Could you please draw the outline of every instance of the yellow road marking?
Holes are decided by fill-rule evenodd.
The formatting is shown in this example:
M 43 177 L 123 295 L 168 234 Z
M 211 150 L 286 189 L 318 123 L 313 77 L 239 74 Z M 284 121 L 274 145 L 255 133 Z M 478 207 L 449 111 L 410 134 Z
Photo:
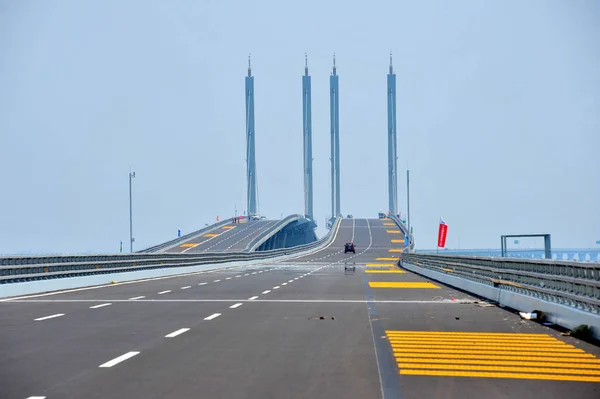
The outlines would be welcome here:
M 586 369 L 600 369 L 600 364 L 570 363 L 563 362 L 566 361 L 557 357 L 557 361 L 552 361 L 549 359 L 544 359 L 548 361 L 511 361 L 489 360 L 450 359 L 428 358 L 423 359 L 406 357 L 396 357 L 397 362 L 410 363 L 425 363 L 456 364 L 469 364 L 494 365 L 517 366 L 528 366 L 551 367 L 559 368 Z
M 472 372 L 451 371 L 431 370 L 414 370 L 409 369 L 405 370 L 400 370 L 400 375 L 417 375 L 440 376 L 472 377 L 495 378 L 531 379 L 544 380 L 569 381 L 594 382 L 600 382 L 600 377 L 586 376 L 555 375 L 547 374 L 529 374 L 507 373 Z
M 441 270 L 443 270 L 447 272 L 451 272 L 450 273 L 454 272 L 454 270 L 446 268 L 441 268 Z
M 428 288 L 426 289 L 433 288 L 437 289 L 441 287 L 439 287 L 431 283 L 425 282 L 369 282 L 369 286 L 372 288 Z
M 521 345 L 511 344 L 463 344 L 458 345 L 450 344 L 452 345 L 440 344 L 429 344 L 425 343 L 412 345 L 404 343 L 400 344 L 392 341 L 391 344 L 394 349 L 412 350 L 413 349 L 455 349 L 459 350 L 472 349 L 476 350 L 480 349 L 491 350 L 499 350 L 499 348 L 506 348 L 505 351 L 519 351 L 532 348 L 532 344 L 525 344 Z M 574 347 L 570 345 L 555 345 L 545 344 L 545 345 L 534 343 L 535 347 L 538 348 L 542 347 L 546 350 L 551 350 L 555 352 L 583 352 L 583 350 Z
M 399 230 L 386 230 L 387 233 L 392 234 L 399 234 L 402 232 Z
M 367 262 L 366 267 L 392 267 L 396 265 L 392 263 L 391 263 L 368 263 Z
M 376 258 L 377 261 L 397 261 L 398 259 L 394 257 L 379 257 L 381 258 Z
M 186 244 L 182 244 L 178 247 L 185 248 L 190 247 L 194 247 L 200 244 L 196 243 L 184 243 Z
M 403 252 L 403 249 L 390 249 L 389 252 L 397 253 L 400 252 L 400 253 Z
M 220 234 L 211 233 L 209 233 L 202 236 L 207 237 L 215 237 L 219 235 Z
M 395 223 L 384 222 L 383 225 L 386 226 L 395 226 Z
M 429 331 L 402 330 L 386 330 L 386 334 L 415 334 L 419 336 L 424 335 L 465 335 L 488 336 L 499 336 L 522 337 L 549 337 L 548 334 L 538 334 L 516 333 L 503 333 L 481 332 L 451 332 Z
M 381 220 L 385 221 L 389 221 L 392 219 L 388 218 L 383 218 Z
M 407 272 L 400 270 L 376 270 L 378 269 L 372 270 L 369 269 L 365 270 L 365 273 L 391 273 L 404 274 Z
M 465 342 L 472 343 L 484 343 L 486 342 L 510 344 L 516 342 L 526 342 L 540 344 L 562 342 L 550 337 L 546 338 L 540 337 L 535 337 L 535 339 L 523 339 L 523 337 L 510 338 L 506 337 L 468 337 L 464 336 L 456 337 L 424 337 L 400 336 L 391 334 L 387 337 L 391 340 L 401 340 L 408 343 L 438 343 L 442 342 L 447 343 L 461 343 Z
M 595 358 L 592 354 L 575 354 L 558 357 L 553 357 L 553 353 L 548 353 L 547 356 L 540 356 L 544 352 L 540 352 L 537 356 L 517 356 L 495 355 L 475 355 L 453 354 L 435 354 L 436 358 L 451 359 L 484 359 L 496 361 L 503 360 L 517 361 L 519 360 L 526 361 L 555 362 L 586 363 L 600 363 L 600 359 Z M 394 355 L 398 358 L 411 359 L 409 360 L 415 362 L 421 359 L 431 359 L 432 354 L 405 353 Z
M 398 363 L 400 369 L 416 369 L 414 368 L 423 369 L 454 370 L 481 371 L 492 371 L 515 372 L 531 372 L 557 374 L 564 374 L 589 375 L 600 376 L 600 370 L 589 370 L 583 369 L 573 370 L 569 369 L 565 370 L 552 368 L 546 368 L 498 366 L 470 365 L 457 365 L 435 364 Z
M 227 225 L 226 226 L 222 226 L 223 229 L 232 229 L 236 227 L 237 226 L 233 226 Z
M 392 239 L 391 242 L 394 243 L 404 243 L 404 239 Z
M 414 353 L 445 354 L 484 354 L 507 355 L 515 354 L 524 355 L 539 356 L 539 351 L 535 351 L 533 347 L 530 351 L 518 351 L 496 350 L 489 350 L 475 349 L 471 350 L 465 349 L 466 350 L 450 349 L 413 349 L 410 351 Z M 554 356 L 570 356 L 576 353 L 584 353 L 583 350 L 576 349 L 568 351 L 570 352 L 562 351 L 558 353 L 553 353 Z M 396 350 L 395 348 L 394 353 L 402 353 L 404 352 Z

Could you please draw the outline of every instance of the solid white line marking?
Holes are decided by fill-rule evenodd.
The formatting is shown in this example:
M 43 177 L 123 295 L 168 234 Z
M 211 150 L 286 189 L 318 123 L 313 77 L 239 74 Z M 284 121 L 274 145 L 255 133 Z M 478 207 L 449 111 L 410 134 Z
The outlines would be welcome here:
M 275 289 L 279 289 L 281 287 L 279 286 L 275 286 L 273 287 L 274 291 Z
M 47 397 L 43 396 L 33 396 L 26 398 L 27 399 L 44 399 Z
M 248 298 L 248 300 L 254 300 L 258 298 L 258 296 L 255 296 Z
M 268 290 L 264 290 L 266 291 L 262 292 L 262 294 L 267 294 L 272 291 Z
M 288 284 L 287 282 L 283 283 L 280 285 L 284 286 Z
M 228 280 L 232 279 L 232 277 L 227 277 L 226 280 Z
M 192 287 L 190 286 L 185 286 L 180 288 L 183 290 L 188 289 Z
M 144 296 L 137 296 L 139 297 L 135 297 L 129 298 L 129 300 L 133 300 L 142 299 L 146 297 Z
M 233 309 L 234 309 L 238 307 L 243 305 L 243 303 L 237 303 L 231 306 L 229 307 Z
M 53 314 L 55 315 L 51 315 L 34 319 L 34 321 L 41 321 L 58 317 L 64 316 L 66 314 Z
M 222 281 L 219 279 L 212 281 L 216 283 Z
M 203 319 L 206 320 L 212 320 L 220 316 L 222 314 L 220 313 L 215 313 Z
M 171 290 L 167 290 L 159 292 L 158 291 L 158 295 L 161 295 L 171 292 Z
M 201 285 L 205 285 L 208 283 L 205 282 L 197 284 L 201 286 Z
M 112 305 L 112 303 L 103 303 L 105 304 L 101 304 L 89 307 L 92 309 L 95 309 L 104 307 Z
M 122 362 L 139 354 L 141 352 L 133 351 L 132 351 L 127 353 L 109 361 L 99 366 L 101 368 L 107 368 L 112 367 L 117 364 Z
M 190 330 L 190 328 L 182 328 L 180 329 L 175 331 L 165 336 L 167 338 L 172 338 L 184 333 Z

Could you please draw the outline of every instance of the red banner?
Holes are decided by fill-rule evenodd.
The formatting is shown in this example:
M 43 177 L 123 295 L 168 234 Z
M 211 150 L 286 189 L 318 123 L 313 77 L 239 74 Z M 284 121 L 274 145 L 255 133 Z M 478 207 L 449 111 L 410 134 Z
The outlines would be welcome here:
M 446 223 L 444 222 L 442 218 L 440 218 L 440 221 L 438 235 L 438 247 L 443 248 L 445 247 L 446 240 L 448 227 Z

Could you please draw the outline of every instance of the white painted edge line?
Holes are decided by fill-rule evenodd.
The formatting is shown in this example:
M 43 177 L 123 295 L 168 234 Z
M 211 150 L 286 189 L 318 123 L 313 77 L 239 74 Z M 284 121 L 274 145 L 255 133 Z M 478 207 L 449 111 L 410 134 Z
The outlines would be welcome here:
M 122 362 L 139 354 L 141 352 L 133 351 L 132 351 L 127 353 L 100 365 L 99 367 L 102 368 L 108 368 L 112 367 L 117 364 Z
M 263 294 L 267 294 L 272 291 L 270 290 L 266 290 L 261 293 Z
M 183 290 L 191 288 L 191 286 L 185 286 L 180 288 L 182 289 L 180 290 Z
M 234 309 L 243 305 L 243 303 L 237 303 L 235 304 L 230 306 L 229 308 Z
M 66 314 L 53 314 L 55 315 L 51 315 L 34 319 L 34 321 L 41 321 L 50 319 L 63 316 Z
M 46 397 L 44 396 L 31 396 L 27 398 L 25 399 L 46 399 Z
M 190 330 L 190 328 L 182 328 L 180 329 L 175 331 L 165 336 L 165 338 L 172 338 L 182 334 Z
M 112 303 L 103 303 L 105 304 L 94 305 L 96 306 L 91 306 L 90 309 L 96 309 L 112 305 Z
M 203 319 L 206 320 L 212 320 L 220 316 L 222 314 L 220 313 L 215 313 Z
M 219 279 L 215 280 L 212 282 L 216 283 L 222 281 Z
M 129 300 L 133 300 L 142 299 L 146 297 L 144 296 L 137 296 L 139 297 L 135 297 L 129 298 Z
M 280 288 L 280 286 L 274 286 L 273 289 L 275 290 Z
M 204 282 L 202 283 L 197 284 L 200 286 L 202 285 L 206 285 L 208 283 Z
M 255 296 L 248 298 L 248 300 L 254 300 L 258 298 L 258 296 Z
M 170 291 L 172 290 L 167 290 L 159 292 L 158 291 L 158 295 L 162 295 L 168 293 L 172 292 Z

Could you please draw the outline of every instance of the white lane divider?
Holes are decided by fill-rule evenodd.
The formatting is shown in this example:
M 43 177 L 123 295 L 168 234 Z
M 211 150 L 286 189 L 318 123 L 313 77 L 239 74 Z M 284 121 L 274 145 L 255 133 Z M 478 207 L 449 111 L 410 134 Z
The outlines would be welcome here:
M 134 297 L 128 299 L 130 300 L 136 300 L 145 298 L 145 296 L 137 296 L 139 297 Z
M 237 303 L 229 307 L 232 309 L 234 309 L 238 307 L 243 305 L 243 303 Z
M 280 286 L 274 286 L 273 289 L 275 290 L 280 288 Z
M 289 283 L 286 282 L 281 284 L 283 286 L 285 286 Z
M 212 282 L 216 283 L 222 281 L 219 279 L 215 280 Z
M 159 292 L 158 291 L 158 295 L 162 295 L 168 293 L 172 292 L 170 291 L 172 290 L 167 290 Z
M 272 291 L 269 290 L 266 290 L 261 293 L 263 294 L 267 294 Z
M 222 314 L 220 313 L 215 313 L 203 319 L 206 320 L 212 320 L 220 316 Z
M 44 396 L 31 396 L 27 398 L 25 399 L 46 399 L 46 397 Z
M 291 283 L 295 280 L 292 279 L 287 281 L 289 282 L 287 283 Z
M 227 277 L 226 280 L 228 280 L 232 279 L 232 277 Z
M 90 306 L 90 309 L 96 309 L 112 305 L 112 303 L 106 303 L 97 305 L 94 306 Z
M 243 275 L 239 275 L 235 276 L 235 278 L 243 277 L 241 276 Z
M 254 273 L 250 273 L 253 275 L 257 274 L 257 272 L 252 272 Z
M 115 366 L 115 365 L 131 358 L 139 354 L 141 352 L 136 351 L 132 351 L 127 353 L 109 361 L 100 365 L 99 367 L 102 368 L 109 368 Z
M 208 284 L 205 282 L 197 284 L 200 286 Z
M 182 334 L 190 330 L 190 328 L 182 328 L 180 329 L 175 331 L 165 336 L 167 338 L 172 338 Z
M 66 314 L 53 314 L 55 315 L 51 315 L 34 319 L 34 321 L 41 321 L 50 319 L 63 316 Z
M 294 279 L 294 280 L 298 280 L 298 277 L 297 277 L 295 278 Z
M 254 300 L 258 298 L 258 296 L 255 296 L 248 298 L 248 300 Z
M 244 276 L 248 276 L 250 274 L 247 273 L 245 274 L 244 275 Z
M 180 288 L 182 289 L 180 290 L 183 290 L 191 288 L 191 286 L 185 286 Z

